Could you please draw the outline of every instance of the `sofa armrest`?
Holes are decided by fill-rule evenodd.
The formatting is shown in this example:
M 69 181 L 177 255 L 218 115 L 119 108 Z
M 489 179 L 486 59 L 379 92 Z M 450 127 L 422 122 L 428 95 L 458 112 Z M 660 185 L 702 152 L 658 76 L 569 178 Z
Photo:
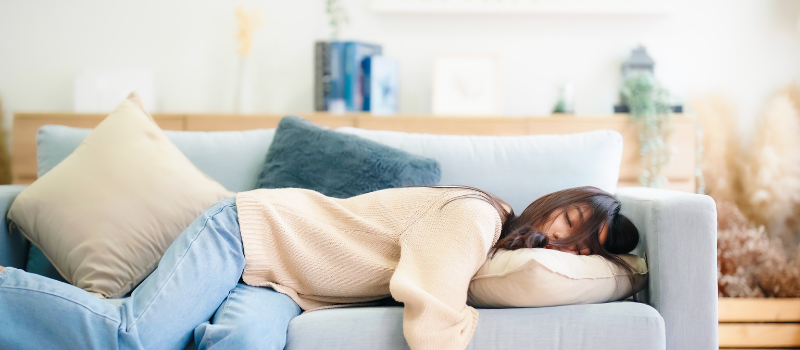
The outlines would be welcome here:
M 620 188 L 616 194 L 622 203 L 622 212 L 634 223 L 641 233 L 641 238 L 637 253 L 646 253 L 649 267 L 649 281 L 647 296 L 648 303 L 658 310 L 665 322 L 667 350 L 692 349 L 718 350 L 718 310 L 716 254 L 716 205 L 709 196 L 674 191 L 645 188 Z
M 6 219 L 7 213 L 13 201 L 20 192 L 28 186 L 20 185 L 0 185 L 0 213 L 2 213 L 2 218 L 0 218 L 0 266 L 5 266 L 25 269 L 26 265 L 29 247 L 29 241 L 17 230 L 9 231 L 8 224 Z

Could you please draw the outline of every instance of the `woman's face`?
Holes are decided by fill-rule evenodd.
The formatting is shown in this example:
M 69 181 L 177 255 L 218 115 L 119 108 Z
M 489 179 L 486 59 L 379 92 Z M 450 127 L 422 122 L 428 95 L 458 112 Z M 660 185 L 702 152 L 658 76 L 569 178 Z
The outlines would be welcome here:
M 576 228 L 592 214 L 587 204 L 575 204 L 567 207 L 562 210 L 556 210 L 550 216 L 541 231 L 551 242 L 566 238 L 573 234 Z M 587 247 L 581 246 L 561 247 L 549 245 L 544 248 L 557 250 L 579 255 L 589 255 L 593 252 Z M 603 226 L 600 231 L 599 240 L 601 244 L 605 243 L 608 233 L 607 226 Z

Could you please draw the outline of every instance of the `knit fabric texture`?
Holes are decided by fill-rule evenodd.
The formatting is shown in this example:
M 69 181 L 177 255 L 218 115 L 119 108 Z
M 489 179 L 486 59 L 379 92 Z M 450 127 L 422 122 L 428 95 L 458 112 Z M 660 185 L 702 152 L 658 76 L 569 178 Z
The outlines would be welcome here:
M 285 116 L 280 122 L 267 154 L 265 163 L 255 188 L 302 188 L 311 189 L 331 197 L 345 198 L 382 189 L 409 186 L 428 186 L 438 184 L 441 177 L 439 165 L 435 160 L 416 155 L 353 135 L 340 133 L 330 129 L 318 126 L 304 119 L 294 116 Z
M 489 250 L 501 233 L 501 219 L 493 205 L 476 197 L 477 192 L 459 188 L 412 187 L 377 191 L 345 199 L 330 198 L 314 191 L 299 189 L 261 189 L 239 193 L 236 198 L 246 263 L 243 278 L 248 285 L 270 287 L 289 296 L 307 311 L 378 300 L 390 296 L 404 304 L 403 328 L 405 337 L 411 349 L 465 349 L 472 337 L 478 318 L 478 312 L 466 304 L 469 281 L 485 261 Z

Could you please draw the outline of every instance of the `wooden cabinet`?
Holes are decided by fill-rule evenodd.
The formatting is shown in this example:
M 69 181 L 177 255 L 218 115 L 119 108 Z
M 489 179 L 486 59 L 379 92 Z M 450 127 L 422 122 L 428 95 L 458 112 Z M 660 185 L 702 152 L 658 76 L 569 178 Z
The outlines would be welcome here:
M 595 117 L 434 117 L 422 115 L 402 115 L 387 117 L 379 117 L 359 113 L 340 115 L 333 115 L 326 113 L 297 114 L 318 124 L 333 128 L 348 126 L 374 130 L 387 130 L 418 133 L 463 135 L 495 135 L 502 136 L 548 134 L 563 134 L 605 129 L 615 130 L 623 134 L 624 146 L 619 181 L 620 186 L 638 186 L 639 162 L 638 137 L 635 125 L 631 124 L 625 115 L 615 115 Z M 41 125 L 54 124 L 86 128 L 92 128 L 102 121 L 104 114 L 52 113 L 15 113 L 14 118 L 12 153 L 12 171 L 14 184 L 26 184 L 36 180 L 36 132 Z M 204 131 L 229 131 L 276 127 L 283 114 L 247 115 L 213 114 L 153 114 L 154 119 L 164 130 Z M 691 192 L 695 191 L 695 125 L 694 120 L 678 114 L 674 119 L 674 129 L 670 142 L 675 150 L 672 160 L 664 171 L 670 182 L 667 188 Z
M 800 298 L 719 298 L 719 333 L 721 349 L 737 349 L 796 348 L 800 347 Z

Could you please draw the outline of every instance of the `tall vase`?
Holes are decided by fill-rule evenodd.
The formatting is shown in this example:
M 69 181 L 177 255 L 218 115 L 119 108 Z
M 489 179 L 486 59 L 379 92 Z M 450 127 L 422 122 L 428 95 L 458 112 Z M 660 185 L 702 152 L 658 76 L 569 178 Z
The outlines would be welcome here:
M 251 72 L 252 70 L 252 61 L 250 57 L 240 57 L 233 103 L 234 103 L 234 113 L 251 113 L 254 111 L 253 104 L 253 81 Z

